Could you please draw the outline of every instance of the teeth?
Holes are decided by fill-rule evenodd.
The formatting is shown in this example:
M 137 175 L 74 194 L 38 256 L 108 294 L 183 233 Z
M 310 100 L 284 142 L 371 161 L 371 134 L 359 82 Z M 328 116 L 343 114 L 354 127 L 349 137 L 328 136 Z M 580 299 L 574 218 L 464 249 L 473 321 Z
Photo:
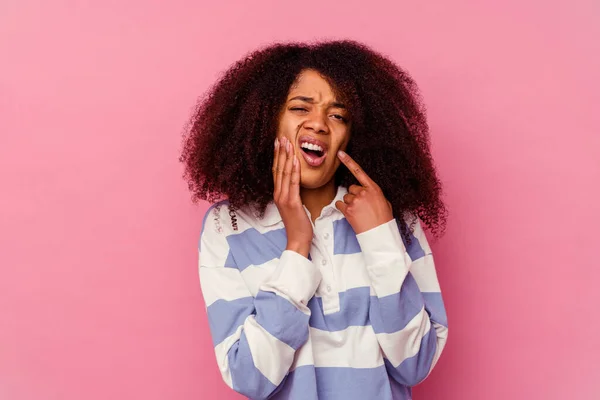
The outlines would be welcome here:
M 310 143 L 305 142 L 301 144 L 301 148 L 305 148 L 310 150 L 323 152 L 323 148 L 320 146 Z

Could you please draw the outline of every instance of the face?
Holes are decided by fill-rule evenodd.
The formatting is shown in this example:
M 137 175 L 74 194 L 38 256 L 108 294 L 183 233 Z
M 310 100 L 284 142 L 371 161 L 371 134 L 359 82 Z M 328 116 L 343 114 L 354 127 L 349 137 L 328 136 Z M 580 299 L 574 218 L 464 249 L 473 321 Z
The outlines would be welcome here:
M 340 162 L 336 151 L 346 149 L 350 136 L 350 115 L 344 104 L 336 97 L 332 88 L 326 80 L 315 70 L 304 70 L 298 76 L 295 83 L 291 87 L 280 114 L 277 137 L 286 136 L 294 146 L 294 151 L 300 163 L 301 187 L 313 189 L 323 186 L 332 180 Z

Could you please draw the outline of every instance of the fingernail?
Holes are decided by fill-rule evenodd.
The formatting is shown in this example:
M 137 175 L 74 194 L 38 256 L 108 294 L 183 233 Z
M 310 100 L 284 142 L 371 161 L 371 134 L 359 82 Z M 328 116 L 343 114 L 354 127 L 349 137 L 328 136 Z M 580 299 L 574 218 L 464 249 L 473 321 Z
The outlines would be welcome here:
M 297 164 L 297 158 L 298 157 L 294 156 L 293 163 L 294 166 L 298 165 Z
M 276 149 L 279 145 L 279 141 L 278 138 L 276 138 L 274 144 Z
M 344 151 L 340 150 L 338 152 L 338 156 L 340 156 L 342 158 L 346 156 L 346 153 Z
M 290 144 L 289 139 L 286 144 L 286 148 L 287 152 L 290 152 L 291 148 L 291 142 Z

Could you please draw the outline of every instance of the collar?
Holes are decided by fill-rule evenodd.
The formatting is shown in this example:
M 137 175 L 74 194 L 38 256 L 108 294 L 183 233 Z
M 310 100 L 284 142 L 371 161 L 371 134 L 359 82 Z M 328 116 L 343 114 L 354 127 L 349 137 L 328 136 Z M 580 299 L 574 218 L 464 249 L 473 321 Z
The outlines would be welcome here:
M 254 215 L 257 220 L 261 225 L 266 226 L 271 226 L 276 224 L 282 221 L 281 216 L 274 202 L 270 202 L 266 207 L 264 216 L 262 219 L 258 217 L 258 211 L 254 208 Z M 325 217 L 329 217 L 336 213 L 341 213 L 335 206 L 335 204 L 338 200 L 343 202 L 343 197 L 349 190 L 341 185 L 337 187 L 337 191 L 335 196 L 333 200 L 327 205 L 323 209 L 321 215 Z M 308 215 L 310 215 L 309 211 L 304 206 L 304 208 Z

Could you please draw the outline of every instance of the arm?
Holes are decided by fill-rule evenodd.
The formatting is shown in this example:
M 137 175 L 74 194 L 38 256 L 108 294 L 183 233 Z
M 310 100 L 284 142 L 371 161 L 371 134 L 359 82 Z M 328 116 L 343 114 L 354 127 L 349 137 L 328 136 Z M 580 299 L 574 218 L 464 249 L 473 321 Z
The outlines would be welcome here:
M 255 299 L 250 293 L 230 253 L 230 248 L 226 239 L 228 232 L 218 233 L 211 218 L 206 218 L 200 242 L 200 257 L 199 270 L 201 287 L 207 308 L 207 313 L 217 361 L 224 381 L 236 391 L 252 399 L 265 399 L 277 391 L 287 375 L 297 349 L 308 340 L 308 324 L 310 312 L 306 304 L 313 295 L 321 279 L 319 271 L 307 258 L 291 250 L 283 251 L 274 274 L 261 285 Z
M 437 278 L 432 254 L 419 220 L 417 222 L 411 244 L 407 251 L 402 240 L 396 220 L 392 220 L 356 236 L 364 256 L 375 295 L 372 299 L 370 307 L 370 319 L 380 345 L 386 359 L 386 367 L 390 376 L 398 382 L 407 386 L 413 386 L 424 380 L 429 374 L 438 360 L 447 340 L 448 324 Z

